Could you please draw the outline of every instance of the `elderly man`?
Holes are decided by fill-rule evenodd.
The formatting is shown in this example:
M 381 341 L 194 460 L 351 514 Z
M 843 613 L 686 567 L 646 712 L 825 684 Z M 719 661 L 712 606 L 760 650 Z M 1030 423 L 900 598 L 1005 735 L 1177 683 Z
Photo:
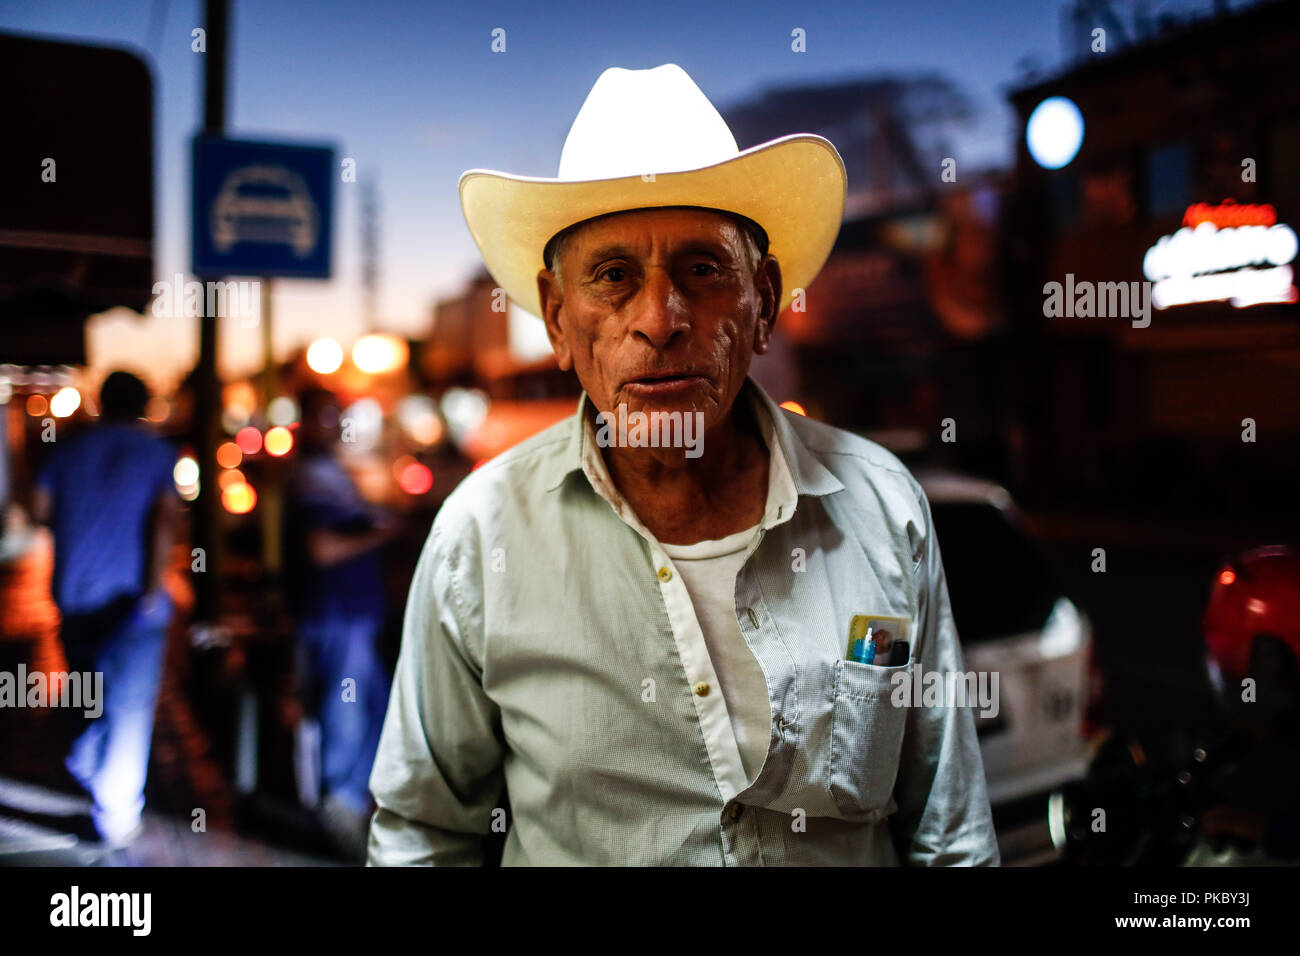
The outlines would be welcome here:
M 843 163 L 829 141 L 794 135 L 740 152 L 720 116 L 680 67 L 642 71 L 608 70 L 599 78 L 570 131 L 555 181 L 471 170 L 460 181 L 465 217 L 492 274 L 511 297 L 543 318 L 560 367 L 574 370 L 584 389 L 575 415 L 481 467 L 451 495 L 438 515 L 412 582 L 398 669 L 370 783 L 377 803 L 368 845 L 370 864 L 480 864 L 494 833 L 504 835 L 503 864 L 894 865 L 997 864 L 998 856 L 972 714 L 961 706 L 914 706 L 897 688 L 919 671 L 961 672 L 962 663 L 927 499 L 894 456 L 866 440 L 782 411 L 748 375 L 751 357 L 767 351 L 778 314 L 823 265 L 838 231 L 845 194 Z M 894 636 L 886 657 L 872 658 L 863 647 L 883 618 Z

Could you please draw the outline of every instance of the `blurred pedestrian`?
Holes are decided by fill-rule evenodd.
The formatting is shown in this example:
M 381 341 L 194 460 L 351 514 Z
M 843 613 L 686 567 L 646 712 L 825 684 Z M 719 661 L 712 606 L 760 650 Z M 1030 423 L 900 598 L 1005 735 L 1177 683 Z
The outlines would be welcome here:
M 336 456 L 340 434 L 338 400 L 328 389 L 310 389 L 300 396 L 299 448 L 286 510 L 286 590 L 297 625 L 307 702 L 320 721 L 322 796 L 318 809 L 319 820 L 342 851 L 355 858 L 363 858 L 371 804 L 368 783 L 387 702 L 390 679 L 377 647 L 385 619 L 381 548 L 398 530 L 392 517 L 368 505 Z
M 56 547 L 52 591 L 62 616 L 60 635 L 71 671 L 103 673 L 103 712 L 78 734 L 64 763 L 69 772 L 93 798 L 92 820 L 102 840 L 112 845 L 126 845 L 140 833 L 147 768 L 167 632 L 174 605 L 164 587 L 165 565 L 180 507 L 173 480 L 176 450 L 141 420 L 150 395 L 143 381 L 128 372 L 114 371 L 100 389 L 101 424 L 59 443 L 37 476 L 33 510 L 36 519 L 51 526 Z

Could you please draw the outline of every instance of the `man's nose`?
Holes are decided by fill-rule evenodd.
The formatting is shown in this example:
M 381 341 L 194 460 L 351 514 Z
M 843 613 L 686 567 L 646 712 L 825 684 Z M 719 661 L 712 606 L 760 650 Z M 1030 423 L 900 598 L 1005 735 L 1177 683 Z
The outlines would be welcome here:
M 667 269 L 648 269 L 641 288 L 638 292 L 631 328 L 633 334 L 642 338 L 658 350 L 666 349 L 678 336 L 684 337 L 691 326 L 690 312 L 684 297 Z

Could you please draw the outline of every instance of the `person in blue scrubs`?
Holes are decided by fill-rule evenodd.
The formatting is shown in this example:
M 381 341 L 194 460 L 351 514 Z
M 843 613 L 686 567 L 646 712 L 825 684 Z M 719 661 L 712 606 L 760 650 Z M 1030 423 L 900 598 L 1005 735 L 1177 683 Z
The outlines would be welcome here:
M 322 801 L 318 809 L 319 819 L 341 850 L 351 857 L 363 858 L 371 804 L 368 782 L 387 704 L 390 680 L 378 647 L 386 615 L 380 547 L 394 537 L 398 529 L 392 518 L 366 502 L 336 456 L 340 435 L 339 404 L 332 392 L 314 388 L 300 395 L 299 453 L 291 480 L 286 510 L 286 591 L 297 626 L 308 694 L 320 721 Z
M 181 508 L 173 479 L 176 450 L 141 420 L 150 395 L 145 384 L 135 376 L 120 370 L 109 375 L 100 389 L 101 423 L 66 438 L 56 436 L 55 446 L 37 475 L 33 509 L 36 519 L 50 526 L 56 547 L 52 591 L 62 617 L 60 634 L 70 671 L 103 673 L 103 713 L 86 721 L 64 762 L 69 772 L 93 798 L 92 819 L 101 838 L 109 845 L 125 845 L 139 835 L 150 746 L 166 641 L 174 604 L 162 585 L 167 555 Z

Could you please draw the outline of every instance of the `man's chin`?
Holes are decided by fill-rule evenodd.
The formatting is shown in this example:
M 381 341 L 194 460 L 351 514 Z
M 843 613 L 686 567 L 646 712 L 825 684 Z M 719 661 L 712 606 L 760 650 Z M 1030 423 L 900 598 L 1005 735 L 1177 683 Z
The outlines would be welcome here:
M 684 450 L 687 458 L 698 458 L 702 452 L 704 436 L 713 422 L 711 411 L 716 413 L 716 407 L 706 394 L 693 396 L 689 395 L 651 401 L 639 400 L 639 396 L 620 396 L 617 405 L 597 419 L 597 426 L 605 426 L 596 436 L 601 445 L 621 448 L 644 449 L 645 453 L 660 457 L 671 450 Z

